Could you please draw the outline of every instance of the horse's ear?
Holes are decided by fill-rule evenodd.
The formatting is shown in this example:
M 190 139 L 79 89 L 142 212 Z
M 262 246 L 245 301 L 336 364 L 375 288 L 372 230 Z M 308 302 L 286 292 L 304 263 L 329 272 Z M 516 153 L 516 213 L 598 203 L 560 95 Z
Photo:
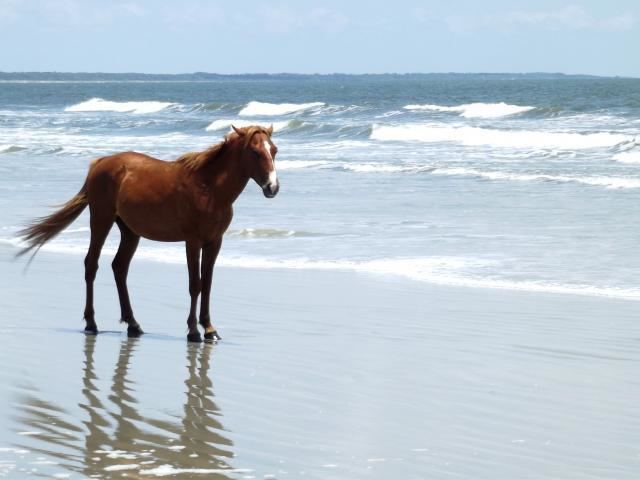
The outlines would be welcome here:
M 273 124 L 271 124 L 269 128 L 266 130 L 270 138 L 272 136 L 273 130 Z
M 240 136 L 244 136 L 246 132 L 245 133 L 245 129 L 241 128 L 238 128 L 233 125 L 231 125 L 232 129 Z

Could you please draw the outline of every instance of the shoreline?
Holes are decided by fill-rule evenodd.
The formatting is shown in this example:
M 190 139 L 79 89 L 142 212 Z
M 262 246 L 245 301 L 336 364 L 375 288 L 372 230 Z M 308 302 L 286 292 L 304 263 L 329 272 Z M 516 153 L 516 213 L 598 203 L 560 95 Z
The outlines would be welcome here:
M 471 289 L 500 291 L 538 295 L 564 295 L 589 298 L 598 298 L 636 302 L 640 302 L 640 288 L 606 287 L 583 284 L 567 284 L 529 280 L 515 281 L 467 276 L 458 276 L 448 273 L 429 272 L 430 264 L 422 270 L 416 268 L 415 264 L 424 261 L 437 263 L 448 260 L 444 257 L 406 258 L 402 257 L 377 260 L 318 260 L 301 259 L 271 260 L 260 257 L 239 258 L 225 255 L 224 247 L 217 261 L 216 272 L 220 269 L 268 271 L 314 272 L 343 273 L 362 275 L 382 281 L 401 281 L 425 285 L 425 288 L 440 287 L 466 290 Z M 175 252 L 162 251 L 158 252 L 150 251 L 142 245 L 134 257 L 134 262 L 141 261 L 159 265 L 186 266 L 186 260 L 178 248 Z M 81 260 L 87 251 L 76 246 L 59 245 L 47 245 L 37 254 L 60 255 Z M 110 264 L 117 250 L 116 246 L 105 245 L 100 260 Z M 8 252 L 17 251 L 18 241 L 14 239 L 0 239 L 0 251 L 5 247 Z M 399 271 L 396 264 L 403 264 L 408 271 Z M 17 262 L 27 262 L 23 259 L 17 259 Z M 163 259 L 158 259 L 161 254 Z

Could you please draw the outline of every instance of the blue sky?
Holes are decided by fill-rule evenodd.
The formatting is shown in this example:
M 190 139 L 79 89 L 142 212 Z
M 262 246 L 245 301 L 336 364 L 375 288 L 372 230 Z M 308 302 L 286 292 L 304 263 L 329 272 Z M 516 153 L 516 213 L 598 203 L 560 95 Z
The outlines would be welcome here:
M 640 0 L 565 1 L 549 0 L 529 1 L 481 0 L 417 1 L 413 0 L 359 1 L 301 1 L 111 0 L 0 0 L 0 71 L 61 71 L 179 73 L 202 71 L 221 73 L 266 73 L 289 72 L 303 73 L 466 72 L 556 72 L 607 75 L 640 76 Z

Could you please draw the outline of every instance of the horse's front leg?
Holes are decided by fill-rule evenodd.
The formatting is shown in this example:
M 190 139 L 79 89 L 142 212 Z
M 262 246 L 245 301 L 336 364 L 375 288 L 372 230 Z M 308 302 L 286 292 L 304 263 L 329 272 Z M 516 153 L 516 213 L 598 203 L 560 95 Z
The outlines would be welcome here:
M 189 291 L 191 299 L 190 312 L 187 320 L 188 332 L 187 338 L 189 342 L 203 342 L 197 327 L 197 320 L 196 316 L 197 300 L 201 290 L 200 267 L 200 252 L 202 247 L 201 243 L 186 241 L 186 252 L 189 277 Z
M 210 295 L 212 284 L 212 276 L 215 262 L 221 247 L 222 237 L 204 245 L 202 249 L 202 258 L 201 271 L 202 285 L 200 313 L 199 322 L 205 330 L 205 341 L 210 342 L 217 341 L 221 339 L 215 328 L 211 323 L 210 312 Z

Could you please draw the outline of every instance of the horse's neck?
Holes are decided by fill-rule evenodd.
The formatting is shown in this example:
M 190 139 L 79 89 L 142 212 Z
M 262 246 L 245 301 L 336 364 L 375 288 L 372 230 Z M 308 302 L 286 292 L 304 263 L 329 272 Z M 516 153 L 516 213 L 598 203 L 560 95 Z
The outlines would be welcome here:
M 207 188 L 211 196 L 220 204 L 226 204 L 231 205 L 242 192 L 248 183 L 249 177 L 245 175 L 241 168 L 240 158 L 239 160 L 240 150 L 234 145 L 228 145 L 228 151 L 223 153 L 220 158 L 218 158 L 206 165 L 199 171 L 200 179 Z

